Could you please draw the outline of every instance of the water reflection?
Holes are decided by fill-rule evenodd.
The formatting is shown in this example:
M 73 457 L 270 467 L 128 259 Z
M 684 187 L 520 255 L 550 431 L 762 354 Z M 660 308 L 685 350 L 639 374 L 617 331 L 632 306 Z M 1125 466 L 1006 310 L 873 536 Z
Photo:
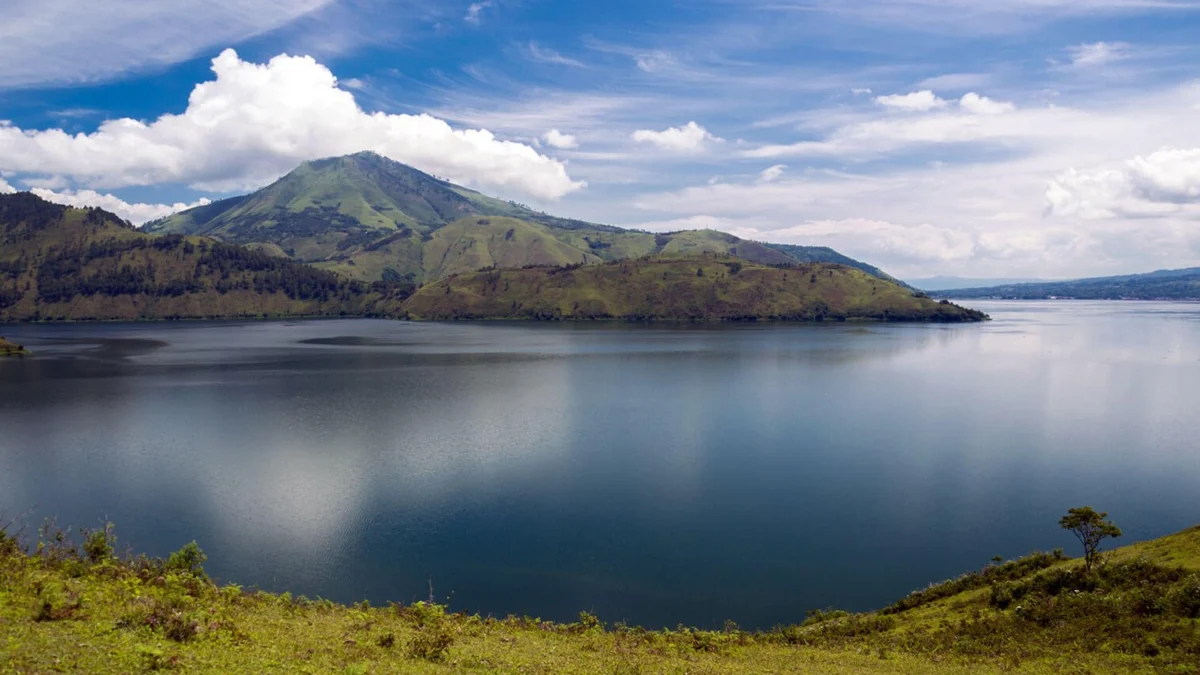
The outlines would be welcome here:
M 1053 523 L 1064 507 L 1092 501 L 1114 513 L 1131 537 L 1150 537 L 1193 524 L 1197 459 L 1189 421 L 1200 393 L 1200 307 L 1175 305 L 1002 303 L 983 308 L 998 319 L 984 326 L 747 326 L 731 328 L 444 324 L 363 321 L 7 327 L 36 357 L 0 363 L 0 509 L 12 513 L 33 505 L 74 525 L 116 519 L 126 542 L 160 555 L 196 537 L 211 555 L 210 571 L 225 579 L 349 601 L 424 598 L 431 577 L 438 595 L 465 609 L 566 619 L 589 607 L 605 618 L 652 625 L 719 624 L 728 617 L 750 627 L 795 620 L 814 606 L 871 607 L 930 581 L 1002 556 L 1065 544 Z

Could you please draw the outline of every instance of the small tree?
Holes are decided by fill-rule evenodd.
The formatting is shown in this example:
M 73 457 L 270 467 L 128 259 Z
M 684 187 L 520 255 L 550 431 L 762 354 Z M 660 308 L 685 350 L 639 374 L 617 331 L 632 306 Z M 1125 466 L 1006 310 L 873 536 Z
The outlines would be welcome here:
M 1090 572 L 1094 563 L 1098 558 L 1100 543 L 1107 538 L 1116 538 L 1122 536 L 1122 530 L 1110 521 L 1105 520 L 1108 516 L 1107 512 L 1096 512 L 1091 506 L 1071 508 L 1065 516 L 1061 518 L 1059 523 L 1062 528 L 1072 532 L 1083 546 L 1085 555 L 1085 570 Z

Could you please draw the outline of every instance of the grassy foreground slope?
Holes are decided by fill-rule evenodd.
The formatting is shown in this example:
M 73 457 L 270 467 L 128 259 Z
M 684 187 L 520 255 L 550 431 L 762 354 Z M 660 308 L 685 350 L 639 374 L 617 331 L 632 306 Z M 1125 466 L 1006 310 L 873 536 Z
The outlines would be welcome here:
M 212 584 L 203 574 L 199 549 L 191 544 L 166 561 L 113 557 L 111 531 L 88 534 L 79 548 L 57 532 L 44 532 L 40 546 L 28 553 L 0 533 L 0 673 L 131 673 L 157 671 L 217 673 L 585 673 L 606 674 L 831 673 L 1200 673 L 1200 527 L 1164 538 L 1120 549 L 1095 573 L 1085 574 L 1079 561 L 1045 553 L 1001 564 L 920 591 L 879 612 L 860 615 L 817 611 L 801 624 L 756 633 L 730 626 L 718 632 L 688 629 L 649 631 L 620 625 L 607 627 L 586 613 L 570 625 L 525 618 L 498 619 L 451 613 L 438 605 L 347 606 Z
M 821 264 L 774 267 L 752 264 L 727 256 L 664 257 L 571 267 L 487 270 L 448 277 L 420 288 L 403 306 L 414 319 L 659 319 L 713 321 L 772 319 L 804 321 L 854 319 L 928 321 L 977 321 L 986 318 L 982 313 L 922 297 L 897 284 L 848 267 Z

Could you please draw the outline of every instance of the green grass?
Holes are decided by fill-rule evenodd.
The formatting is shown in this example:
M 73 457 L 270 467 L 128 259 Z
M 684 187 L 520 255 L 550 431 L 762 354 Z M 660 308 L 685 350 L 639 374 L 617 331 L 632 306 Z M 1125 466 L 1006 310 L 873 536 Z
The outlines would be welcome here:
M 158 671 L 217 673 L 586 673 L 607 674 L 830 673 L 1197 673 L 1200 662 L 1200 574 L 1200 528 L 1114 551 L 1093 578 L 1081 575 L 1078 561 L 1054 559 L 1008 563 L 977 574 L 992 577 L 986 584 L 941 595 L 938 585 L 924 592 L 928 602 L 899 603 L 887 613 L 852 615 L 836 612 L 815 613 L 802 623 L 769 631 L 645 630 L 604 624 L 584 613 L 576 623 L 558 624 L 531 618 L 494 618 L 452 613 L 437 605 L 348 606 L 213 584 L 203 574 L 199 549 L 183 550 L 166 561 L 113 557 L 113 530 L 86 533 L 79 547 L 62 533 L 45 527 L 38 546 L 28 552 L 0 533 L 0 673 L 132 673 Z M 1000 609 L 992 599 L 998 586 L 1043 594 Z M 1091 589 L 1078 592 L 1068 587 L 1046 596 L 1062 578 Z M 1157 609 L 1145 602 L 1150 596 L 1162 599 Z

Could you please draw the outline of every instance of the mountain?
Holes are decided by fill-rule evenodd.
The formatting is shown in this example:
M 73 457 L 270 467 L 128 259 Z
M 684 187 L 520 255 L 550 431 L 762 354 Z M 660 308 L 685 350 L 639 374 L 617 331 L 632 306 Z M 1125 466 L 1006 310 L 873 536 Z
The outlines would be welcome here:
M 913 279 L 906 282 L 911 286 L 929 292 L 1010 285 L 1034 283 L 1053 283 L 1053 281 L 1033 278 L 974 278 L 947 276 L 937 276 L 923 279 Z
M 0 321 L 25 320 L 128 320 L 137 319 L 338 315 L 368 313 L 372 302 L 386 297 L 399 298 L 397 290 L 350 282 L 334 274 L 264 253 L 199 237 L 154 236 L 139 231 L 112 214 L 98 209 L 81 209 L 52 204 L 28 193 L 0 195 Z
M 1175 270 L 1163 270 L 1142 274 L 1093 278 L 1056 282 L 1044 282 L 1001 285 L 986 287 L 949 290 L 936 293 L 939 297 L 964 299 L 971 298 L 1038 299 L 1062 298 L 1106 300 L 1200 300 L 1200 267 Z
M 569 245 L 548 235 L 544 224 L 503 217 L 459 219 L 433 232 L 424 244 L 440 256 L 427 274 L 440 277 L 414 293 L 415 284 L 395 279 L 367 284 L 257 249 L 194 236 L 143 233 L 106 211 L 57 206 L 28 193 L 0 195 L 0 320 L 89 320 L 346 315 L 406 316 L 414 318 L 649 319 L 704 321 L 861 319 L 955 321 L 982 320 L 982 314 L 946 303 L 938 303 L 897 284 L 845 266 L 821 263 L 782 265 L 753 264 L 731 255 L 703 252 L 720 233 L 684 233 L 667 244 L 678 253 L 607 262 L 588 255 L 574 263 Z M 545 260 L 539 266 L 515 268 L 512 257 Z
M 802 263 L 828 263 L 842 265 L 858 269 L 879 278 L 895 282 L 904 286 L 909 286 L 906 283 L 884 272 L 877 267 L 848 257 L 829 247 L 766 243 L 766 246 L 781 252 Z
M 204 235 L 328 269 L 360 281 L 403 280 L 419 283 L 482 267 L 589 264 L 649 256 L 709 253 L 733 255 L 755 264 L 786 265 L 801 262 L 831 262 L 856 267 L 882 278 L 892 279 L 877 269 L 826 248 L 762 244 L 708 229 L 657 234 L 551 216 L 450 183 L 374 153 L 362 153 L 307 162 L 269 186 L 254 193 L 191 209 L 143 226 L 146 233 Z
M 914 294 L 909 289 L 849 267 L 825 264 L 809 264 L 783 268 L 743 262 L 733 256 L 671 256 L 568 267 L 486 270 L 451 276 L 425 285 L 408 299 L 403 308 L 410 317 L 428 319 L 591 319 L 726 321 L 751 320 L 791 320 L 808 321 L 857 319 L 955 322 L 984 320 L 982 313 Z

